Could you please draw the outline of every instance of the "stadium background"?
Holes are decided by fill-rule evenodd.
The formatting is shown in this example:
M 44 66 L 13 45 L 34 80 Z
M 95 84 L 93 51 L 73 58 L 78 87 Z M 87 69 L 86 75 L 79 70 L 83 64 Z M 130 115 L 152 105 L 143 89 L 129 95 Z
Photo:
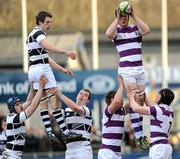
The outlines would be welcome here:
M 79 57 L 76 63 L 73 63 L 62 56 L 58 57 L 53 55 L 52 57 L 59 63 L 70 68 L 75 71 L 75 78 L 70 78 L 58 72 L 55 73 L 60 89 L 67 95 L 74 99 L 77 91 L 84 86 L 88 86 L 92 90 L 98 86 L 98 90 L 106 90 L 99 92 L 93 92 L 93 100 L 90 104 L 93 110 L 94 124 L 93 146 L 95 155 L 99 147 L 101 124 L 101 115 L 104 105 L 103 98 L 105 93 L 110 89 L 117 88 L 116 75 L 116 65 L 118 60 L 118 56 L 115 49 L 112 44 L 105 36 L 105 32 L 114 17 L 114 11 L 119 1 L 115 0 L 98 0 L 98 23 L 99 45 L 99 71 L 92 71 L 92 40 L 91 29 L 92 25 L 91 4 L 91 0 L 44 0 L 43 3 L 39 0 L 27 0 L 27 15 L 28 33 L 35 24 L 34 18 L 39 10 L 49 10 L 53 15 L 54 19 L 52 28 L 48 36 L 49 40 L 59 46 L 68 49 L 74 49 L 79 53 Z M 24 100 L 28 90 L 27 74 L 23 73 L 22 68 L 23 63 L 22 56 L 22 35 L 21 0 L 0 0 L 0 15 L 1 19 L 0 24 L 0 77 L 0 115 L 6 115 L 7 111 L 5 103 L 6 99 L 12 95 L 18 95 Z M 151 32 L 148 36 L 144 38 L 143 50 L 144 54 L 143 56 L 146 69 L 146 90 L 149 94 L 149 97 L 153 100 L 156 90 L 161 87 L 162 78 L 161 77 L 162 72 L 161 61 L 161 0 L 134 0 L 135 7 L 138 15 L 150 26 Z M 173 158 L 178 158 L 180 147 L 180 123 L 178 123 L 180 116 L 180 67 L 179 63 L 180 59 L 179 52 L 180 48 L 179 44 L 180 40 L 180 21 L 176 20 L 180 18 L 180 11 L 178 8 L 180 1 L 176 0 L 168 1 L 168 24 L 169 60 L 169 72 L 168 76 L 169 86 L 174 89 L 176 95 L 176 99 L 173 105 L 175 112 L 175 120 L 170 140 L 175 151 Z M 60 156 L 61 152 L 57 148 L 49 147 L 44 142 L 44 150 L 42 145 L 38 146 L 37 140 L 28 140 L 29 148 L 27 145 L 27 151 L 33 151 L 33 153 L 26 153 L 24 158 L 55 158 Z M 38 115 L 38 110 L 36 112 L 27 123 L 28 133 L 29 137 L 36 138 L 40 141 L 46 136 L 43 131 L 36 128 L 44 129 Z M 148 156 L 141 152 L 132 144 L 124 143 L 124 158 L 135 156 Z M 148 125 L 148 117 L 144 122 L 145 126 Z M 36 142 L 35 148 L 31 149 L 34 145 L 31 141 Z M 129 132 L 131 139 L 132 137 L 131 131 Z M 42 152 L 34 153 L 38 151 Z

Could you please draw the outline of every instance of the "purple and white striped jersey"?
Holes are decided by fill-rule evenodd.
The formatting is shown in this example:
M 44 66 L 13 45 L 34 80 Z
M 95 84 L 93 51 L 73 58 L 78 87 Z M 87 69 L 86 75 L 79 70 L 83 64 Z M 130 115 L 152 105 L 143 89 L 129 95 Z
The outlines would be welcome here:
M 169 133 L 173 120 L 173 111 L 171 107 L 163 104 L 159 104 L 161 105 L 156 105 L 150 106 L 150 140 L 151 146 L 155 145 L 156 144 L 168 144 L 168 137 Z
M 102 123 L 102 140 L 101 149 L 109 149 L 113 151 L 114 152 L 120 153 L 121 151 L 121 145 L 124 132 L 125 113 L 125 111 L 123 107 L 117 110 L 115 113 L 111 114 L 109 113 L 108 108 L 107 106 L 103 114 Z
M 143 68 L 142 59 L 142 36 L 139 32 L 139 29 L 137 25 L 130 25 L 124 28 L 123 28 L 119 26 L 117 28 L 117 35 L 113 41 L 113 42 L 115 45 L 120 57 L 119 63 L 119 67 L 121 67 L 121 69 L 128 69 L 126 68 L 135 69 L 141 69 Z

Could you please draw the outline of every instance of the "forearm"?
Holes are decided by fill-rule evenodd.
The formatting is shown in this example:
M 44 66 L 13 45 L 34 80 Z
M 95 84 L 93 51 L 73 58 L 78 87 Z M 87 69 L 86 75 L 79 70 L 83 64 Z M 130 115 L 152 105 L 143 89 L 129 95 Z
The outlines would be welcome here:
M 39 88 L 37 92 L 29 106 L 28 105 L 27 109 L 25 109 L 27 115 L 29 118 L 38 106 L 40 102 L 43 92 L 43 88 L 41 88 L 43 87 Z
M 134 96 L 131 96 L 130 99 L 130 106 L 132 107 L 133 111 L 143 115 L 149 115 L 150 114 L 149 109 L 150 108 L 141 106 L 135 101 Z
M 30 86 L 30 91 L 29 92 L 25 103 L 23 103 L 23 109 L 25 110 L 31 103 L 35 95 L 35 91 L 33 89 L 32 83 Z
M 150 29 L 148 25 L 144 22 L 137 16 L 135 15 L 133 18 L 136 23 L 139 27 L 142 35 L 147 35 L 150 31 Z
M 118 19 L 117 17 L 109 27 L 106 32 L 106 36 L 111 39 L 114 39 L 116 35 L 116 29 L 118 25 Z
M 73 101 L 64 95 L 62 94 L 60 94 L 59 97 L 66 105 L 74 111 L 79 113 L 82 114 L 83 114 L 83 108 L 82 108 L 79 106 Z
M 66 54 L 67 52 L 68 51 L 55 47 L 53 44 L 49 43 L 46 39 L 44 41 L 43 39 L 40 43 L 40 45 L 51 53 L 62 54 Z
M 52 68 L 60 71 L 63 71 L 64 68 L 56 63 L 56 61 L 55 61 L 51 58 L 49 56 L 49 63 Z
M 152 104 L 146 97 L 145 99 L 145 103 L 147 106 L 151 106 Z

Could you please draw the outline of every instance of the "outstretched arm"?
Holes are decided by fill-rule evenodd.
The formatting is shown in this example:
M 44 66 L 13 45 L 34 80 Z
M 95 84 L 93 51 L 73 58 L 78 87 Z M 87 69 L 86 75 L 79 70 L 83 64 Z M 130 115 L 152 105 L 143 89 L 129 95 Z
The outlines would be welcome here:
M 47 80 L 45 76 L 43 74 L 40 78 L 40 82 L 39 80 L 40 86 L 30 105 L 31 106 L 28 106 L 25 110 L 25 114 L 26 112 L 27 117 L 30 117 L 34 111 L 35 111 L 39 104 L 42 96 L 44 87 L 47 82 Z
M 71 99 L 60 93 L 60 95 L 59 96 L 62 101 L 69 107 L 74 111 L 80 114 L 80 115 L 84 115 L 84 113 L 85 113 L 83 108 L 75 103 L 75 102 L 71 100 Z
M 66 74 L 72 76 L 73 74 L 74 73 L 70 70 L 63 67 L 56 63 L 56 61 L 55 61 L 51 58 L 49 56 L 49 63 L 51 67 Z
M 131 92 L 130 95 L 130 104 L 132 108 L 134 111 L 135 112 L 139 113 L 140 114 L 146 115 L 150 115 L 150 108 L 149 107 L 145 107 L 141 106 L 136 102 L 134 98 L 135 94 L 135 92 Z
M 80 114 L 80 115 L 84 115 L 84 113 L 85 113 L 83 108 L 78 105 L 72 100 L 61 93 L 58 89 L 58 88 L 54 89 L 49 89 L 49 93 L 54 94 L 58 96 L 59 96 L 60 99 L 70 108 L 74 111 Z
M 136 15 L 133 5 L 132 6 L 132 13 L 130 15 L 139 27 L 140 34 L 143 36 L 148 34 L 149 32 L 150 34 L 150 29 L 148 25 L 144 22 Z
M 76 60 L 77 54 L 75 52 L 71 51 L 67 51 L 63 49 L 58 48 L 49 42 L 47 41 L 49 40 L 44 39 L 42 40 L 41 40 L 39 44 L 44 48 L 50 52 L 51 53 L 52 52 L 53 53 L 60 54 L 64 54 L 74 60 L 75 58 Z

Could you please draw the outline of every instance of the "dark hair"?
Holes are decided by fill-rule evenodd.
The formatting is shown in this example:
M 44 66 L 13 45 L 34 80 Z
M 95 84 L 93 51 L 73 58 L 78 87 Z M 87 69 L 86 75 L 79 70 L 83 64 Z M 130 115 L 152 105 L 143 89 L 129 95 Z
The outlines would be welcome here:
M 89 100 L 91 99 L 91 93 L 89 89 L 83 89 L 84 91 L 89 93 L 88 101 Z
M 10 113 L 12 113 L 16 112 L 15 107 L 16 103 L 20 102 L 20 99 L 17 97 L 10 97 L 7 101 L 7 105 Z
M 50 12 L 44 11 L 40 11 L 36 17 L 36 23 L 38 26 L 40 21 L 41 22 L 43 23 L 44 22 L 46 17 L 48 17 L 52 18 L 52 14 Z
M 117 92 L 113 90 L 113 91 L 108 92 L 106 96 L 105 97 L 105 101 L 107 105 L 110 105 L 112 101 L 112 100 L 114 97 L 116 93 Z
M 2 126 L 3 122 L 7 121 L 5 120 L 7 119 L 3 116 L 1 117 L 0 118 L 0 132 L 4 131 L 3 130 Z
M 160 103 L 165 104 L 169 106 L 174 99 L 174 93 L 172 92 L 173 91 L 167 88 L 163 88 L 165 89 L 161 89 L 159 92 L 160 96 L 161 94 L 160 102 L 159 100 L 158 104 L 162 104 Z

